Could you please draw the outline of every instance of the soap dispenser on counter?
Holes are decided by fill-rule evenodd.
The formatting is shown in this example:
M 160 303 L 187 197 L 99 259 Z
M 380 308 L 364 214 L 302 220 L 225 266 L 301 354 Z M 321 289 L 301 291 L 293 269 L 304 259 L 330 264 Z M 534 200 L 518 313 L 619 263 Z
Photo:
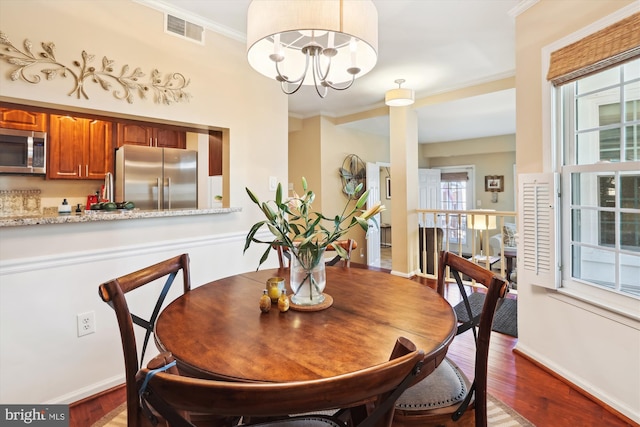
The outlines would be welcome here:
M 67 215 L 71 213 L 71 207 L 68 203 L 66 197 L 58 208 L 58 214 L 63 215 Z

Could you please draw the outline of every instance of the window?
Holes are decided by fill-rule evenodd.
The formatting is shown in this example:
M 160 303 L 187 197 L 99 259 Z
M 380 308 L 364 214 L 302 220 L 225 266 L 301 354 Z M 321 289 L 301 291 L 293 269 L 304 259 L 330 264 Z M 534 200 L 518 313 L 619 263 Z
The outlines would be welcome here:
M 557 87 L 558 106 L 559 142 L 561 147 L 558 166 L 563 184 L 561 213 L 562 235 L 562 286 L 587 293 L 603 300 L 605 305 L 619 297 L 633 300 L 640 299 L 640 59 L 635 59 L 611 68 L 588 75 Z M 601 290 L 614 295 L 597 294 Z
M 467 167 L 460 169 L 444 168 L 440 178 L 441 210 L 458 211 L 464 211 L 469 209 L 472 205 L 473 195 L 469 183 L 469 176 L 474 177 L 474 172 L 472 168 Z M 467 216 L 463 214 L 440 215 L 440 226 L 446 231 L 445 241 L 449 240 L 449 243 L 462 243 L 464 246 L 467 242 Z

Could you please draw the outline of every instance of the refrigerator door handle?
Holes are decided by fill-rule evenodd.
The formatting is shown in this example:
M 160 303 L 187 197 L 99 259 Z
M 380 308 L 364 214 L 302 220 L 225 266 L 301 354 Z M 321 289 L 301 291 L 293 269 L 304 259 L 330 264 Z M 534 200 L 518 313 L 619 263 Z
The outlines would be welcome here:
M 171 177 L 168 177 L 167 180 L 167 190 L 168 196 L 167 194 L 168 202 L 168 209 L 171 209 Z
M 161 190 L 163 193 L 163 187 L 161 184 L 161 178 L 159 177 L 156 178 L 157 182 L 157 208 L 158 210 L 162 210 L 161 205 L 161 201 L 162 199 L 161 194 Z

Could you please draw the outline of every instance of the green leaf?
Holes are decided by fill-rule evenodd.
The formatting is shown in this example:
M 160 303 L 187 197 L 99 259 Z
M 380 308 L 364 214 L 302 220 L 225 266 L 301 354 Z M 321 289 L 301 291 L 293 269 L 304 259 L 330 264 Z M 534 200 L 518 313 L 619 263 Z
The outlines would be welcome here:
M 282 240 L 284 237 L 280 230 L 273 225 L 271 224 L 267 224 L 269 229 L 274 236 L 279 240 Z
M 313 233 L 312 235 L 307 237 L 303 240 L 300 242 L 299 247 L 301 247 L 305 246 L 310 243 L 312 239 L 313 239 L 315 235 Z
M 356 220 L 363 230 L 367 231 L 368 229 L 368 221 L 363 219 L 359 217 L 355 217 Z
M 297 224 L 293 223 L 289 223 L 289 226 L 290 228 L 296 236 L 300 235 L 301 233 L 300 229 Z
M 348 259 L 349 257 L 347 252 L 340 244 L 336 243 L 332 245 L 336 251 L 337 255 L 344 259 Z
M 315 220 L 311 225 L 310 228 L 315 228 L 322 219 L 322 216 L 317 216 Z
M 244 254 L 250 245 L 251 241 L 253 240 L 256 233 L 266 222 L 267 221 L 262 221 L 253 225 L 250 230 L 246 238 L 245 244 L 243 252 Z
M 261 264 L 265 262 L 267 260 L 271 250 L 271 246 L 268 246 L 267 248 L 260 259 L 258 266 L 256 270 L 258 270 Z

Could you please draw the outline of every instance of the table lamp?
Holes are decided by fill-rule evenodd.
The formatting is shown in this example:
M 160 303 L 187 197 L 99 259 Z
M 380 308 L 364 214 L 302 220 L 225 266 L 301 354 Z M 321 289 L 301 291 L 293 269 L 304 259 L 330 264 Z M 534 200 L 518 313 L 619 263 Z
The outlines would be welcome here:
M 480 256 L 483 256 L 483 230 L 496 229 L 496 216 L 494 216 L 482 213 L 476 213 L 472 215 L 472 219 L 471 228 L 480 231 Z

